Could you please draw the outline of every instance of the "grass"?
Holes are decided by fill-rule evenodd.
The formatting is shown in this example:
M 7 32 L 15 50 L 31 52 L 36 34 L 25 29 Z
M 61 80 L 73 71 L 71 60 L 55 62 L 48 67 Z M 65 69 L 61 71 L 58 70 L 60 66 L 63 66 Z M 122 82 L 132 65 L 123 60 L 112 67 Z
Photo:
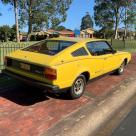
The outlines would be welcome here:
M 123 50 L 131 53 L 136 53 L 136 49 L 125 49 L 127 50 Z
M 126 40 L 124 41 L 120 40 L 112 40 L 112 47 L 116 50 L 123 51 L 127 51 L 132 53 L 136 52 L 136 40 Z M 109 43 L 111 43 L 111 40 L 108 40 Z

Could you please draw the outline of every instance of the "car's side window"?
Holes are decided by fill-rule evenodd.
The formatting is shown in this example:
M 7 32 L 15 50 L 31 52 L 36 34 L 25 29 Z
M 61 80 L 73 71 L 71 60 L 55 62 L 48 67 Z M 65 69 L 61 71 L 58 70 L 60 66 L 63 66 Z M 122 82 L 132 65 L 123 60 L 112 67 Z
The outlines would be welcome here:
M 101 41 L 97 41 L 99 42 L 93 42 L 87 43 L 87 48 L 92 55 L 97 56 L 107 54 L 111 54 L 113 51 L 111 47 L 109 46 L 107 42 Z
M 80 48 L 71 53 L 71 54 L 73 57 L 84 56 L 88 55 L 88 54 L 84 47 L 83 47 L 81 48 Z

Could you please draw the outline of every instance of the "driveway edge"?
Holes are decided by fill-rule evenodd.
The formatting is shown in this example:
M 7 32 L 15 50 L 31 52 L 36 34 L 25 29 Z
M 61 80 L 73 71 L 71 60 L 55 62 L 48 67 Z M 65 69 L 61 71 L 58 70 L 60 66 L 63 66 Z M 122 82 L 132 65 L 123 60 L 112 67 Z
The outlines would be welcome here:
M 116 89 L 112 94 L 102 101 L 93 103 L 92 105 L 92 102 L 88 103 L 87 105 L 83 107 L 78 111 L 72 115 L 66 118 L 67 119 L 62 119 L 57 125 L 47 131 L 47 133 L 42 136 L 94 136 L 94 135 L 105 123 L 111 119 L 113 115 L 119 111 L 122 107 L 123 106 L 132 98 L 135 93 L 136 95 L 136 77 L 132 77 L 126 80 L 118 87 Z

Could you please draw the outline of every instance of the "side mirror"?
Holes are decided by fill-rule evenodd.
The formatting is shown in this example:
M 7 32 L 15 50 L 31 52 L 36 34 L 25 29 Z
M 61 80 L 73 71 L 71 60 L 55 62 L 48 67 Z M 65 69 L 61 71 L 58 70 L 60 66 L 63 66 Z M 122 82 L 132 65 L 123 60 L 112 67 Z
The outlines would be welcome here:
M 115 51 L 114 49 L 112 53 L 114 54 L 117 53 L 116 49 Z

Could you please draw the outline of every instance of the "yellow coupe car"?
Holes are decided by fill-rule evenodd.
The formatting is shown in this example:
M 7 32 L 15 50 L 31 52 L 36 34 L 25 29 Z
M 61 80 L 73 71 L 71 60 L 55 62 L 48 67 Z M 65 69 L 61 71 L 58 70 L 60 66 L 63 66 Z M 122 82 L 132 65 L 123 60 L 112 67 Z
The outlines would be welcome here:
M 7 74 L 20 80 L 32 85 L 42 87 L 49 91 L 55 92 L 62 92 L 62 90 L 67 90 L 68 94 L 73 99 L 79 98 L 84 93 L 86 83 L 91 79 L 95 78 L 99 76 L 112 71 L 116 71 L 117 74 L 122 74 L 124 70 L 124 66 L 129 62 L 131 58 L 131 54 L 127 52 L 122 52 L 114 50 L 109 44 L 106 40 L 98 39 L 90 39 L 68 38 L 55 38 L 51 39 L 48 39 L 14 52 L 10 54 L 5 57 L 5 63 L 6 67 L 4 71 Z

